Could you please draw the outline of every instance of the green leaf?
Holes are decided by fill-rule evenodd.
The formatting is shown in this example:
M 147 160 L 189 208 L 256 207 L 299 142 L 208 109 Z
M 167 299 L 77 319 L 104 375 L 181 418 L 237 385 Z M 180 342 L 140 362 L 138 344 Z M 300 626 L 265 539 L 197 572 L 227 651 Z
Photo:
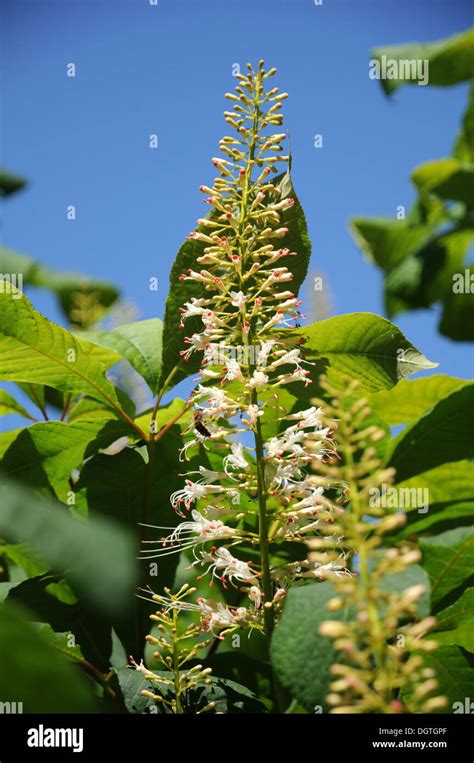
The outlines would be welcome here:
M 326 607 L 328 601 L 336 595 L 334 586 L 328 581 L 289 590 L 282 616 L 273 634 L 270 651 L 272 664 L 282 685 L 307 709 L 312 712 L 317 705 L 327 711 L 326 697 L 329 692 L 329 685 L 332 679 L 330 667 L 338 658 L 333 646 L 332 640 L 319 634 L 319 627 L 323 621 L 331 619 L 349 619 L 348 611 L 329 612 Z
M 34 419 L 25 409 L 25 408 L 14 399 L 13 396 L 4 390 L 0 389 L 0 415 L 17 414 L 29 419 L 34 421 Z
M 25 607 L 31 614 L 35 621 L 47 624 L 55 631 L 72 633 L 78 648 L 82 650 L 84 657 L 101 670 L 105 672 L 109 670 L 112 645 L 110 620 L 106 617 L 96 608 L 91 607 L 86 601 L 64 601 L 65 595 L 58 599 L 58 588 L 61 584 L 60 577 L 47 573 L 28 579 L 11 589 L 8 594 L 7 603 L 18 604 Z M 62 580 L 62 586 L 66 585 Z
M 46 623 L 41 625 L 39 630 L 42 635 L 53 647 L 66 656 L 71 657 L 77 660 L 81 660 L 85 657 L 81 652 L 80 646 L 74 643 L 75 641 L 74 635 L 71 632 L 55 633 L 49 624 Z
M 21 274 L 25 285 L 30 285 L 46 289 L 53 292 L 57 297 L 59 304 L 67 319 L 83 328 L 87 328 L 103 314 L 117 300 L 119 293 L 116 287 L 112 284 L 77 273 L 50 268 L 42 265 L 32 258 L 14 251 L 5 247 L 0 247 L 0 273 L 7 274 Z M 79 302 L 82 298 L 86 310 L 82 318 L 78 313 Z
M 465 384 L 466 380 L 440 374 L 413 380 L 401 380 L 396 386 L 389 390 L 384 390 L 377 392 L 371 396 L 370 405 L 389 425 L 397 425 L 410 422 L 420 417 L 453 390 Z
M 132 714 L 139 714 L 152 713 L 155 711 L 159 714 L 163 712 L 159 705 L 157 705 L 150 699 L 141 694 L 142 690 L 150 690 L 151 686 L 150 682 L 145 680 L 141 672 L 131 668 L 116 668 L 115 670 L 127 711 Z
M 161 370 L 163 322 L 156 318 L 122 325 L 110 331 L 91 331 L 81 333 L 87 340 L 111 349 L 126 359 L 148 384 L 153 394 L 157 394 Z
M 265 706 L 247 687 L 230 680 L 211 676 L 211 683 L 206 686 L 198 686 L 189 690 L 185 700 L 185 712 L 195 714 L 211 702 L 216 702 L 215 706 L 210 712 L 214 714 L 251 714 L 268 712 Z
M 41 632 L 27 621 L 22 610 L 11 605 L 1 604 L 0 609 L 0 694 L 2 701 L 23 703 L 23 713 L 75 713 L 92 712 L 97 708 L 90 686 L 87 681 L 71 663 L 53 647 Z
M 305 339 L 305 358 L 310 361 L 325 359 L 329 365 L 327 372 L 336 382 L 346 375 L 361 381 L 361 390 L 372 392 L 382 389 L 388 389 L 396 384 L 398 380 L 416 372 L 437 366 L 411 344 L 397 327 L 389 321 L 371 313 L 355 313 L 333 317 L 294 331 Z
M 98 401 L 87 397 L 81 397 L 73 406 L 70 410 L 67 416 L 68 423 L 70 423 L 85 419 L 89 421 L 96 418 L 110 418 L 110 409 Z
M 117 361 L 120 357 L 111 351 L 79 339 L 66 330 L 49 321 L 43 316 L 35 311 L 27 298 L 15 289 L 13 294 L 0 293 L 0 380 L 47 385 L 67 393 L 86 394 L 105 403 L 116 410 L 121 408 L 116 390 L 104 376 L 106 367 Z
M 27 543 L 54 569 L 62 572 L 75 591 L 99 610 L 112 614 L 119 614 L 123 607 L 123 602 L 133 595 L 136 569 L 135 550 L 129 537 L 114 524 L 97 518 L 86 522 L 74 518 L 62 504 L 45 502 L 19 486 L 11 484 L 2 488 L 0 508 L 0 533 L 8 542 Z
M 458 600 L 453 604 L 437 614 L 436 618 L 437 622 L 436 631 L 429 635 L 442 644 L 458 645 L 471 652 L 474 652 L 474 588 L 471 587 L 464 591 Z
M 198 298 L 209 295 L 199 284 L 193 281 L 181 281 L 179 277 L 190 268 L 195 269 L 197 258 L 202 256 L 206 243 L 191 238 L 186 240 L 178 251 L 170 273 L 170 287 L 166 303 L 163 334 L 163 364 L 160 385 L 161 389 L 177 383 L 199 369 L 202 357 L 195 352 L 187 362 L 181 360 L 180 353 L 184 346 L 184 332 L 178 328 L 181 322 L 180 308 L 193 297 Z M 281 213 L 281 223 L 290 230 L 284 240 L 284 245 L 298 253 L 298 257 L 281 258 L 279 264 L 287 266 L 294 276 L 292 291 L 297 293 L 306 275 L 310 256 L 310 243 L 303 211 L 292 185 L 290 174 L 286 172 L 276 177 L 273 182 L 283 191 L 279 198 L 293 198 L 296 204 Z M 202 331 L 202 321 L 195 318 L 191 318 L 186 321 L 186 336 Z M 203 232 L 205 227 L 200 226 L 195 230 Z
M 414 255 L 407 257 L 386 277 L 384 285 L 386 310 L 390 318 L 403 311 L 429 307 L 439 300 L 442 304 L 442 314 L 438 329 L 441 334 L 458 341 L 469 341 L 474 339 L 474 303 L 471 297 L 472 270 L 464 264 L 474 238 L 474 233 L 471 227 L 463 230 L 452 230 L 436 237 Z
M 442 199 L 459 201 L 474 206 L 474 164 L 467 164 L 453 157 L 427 162 L 415 168 L 412 173 L 412 179 L 420 193 L 433 193 Z
M 455 275 L 458 279 L 462 276 L 462 281 L 469 284 L 469 289 L 464 288 L 460 293 L 454 293 L 453 288 L 445 294 L 443 305 L 443 309 L 439 326 L 439 332 L 444 336 L 457 341 L 474 341 L 474 302 L 471 289 L 471 284 L 474 283 L 474 268 L 470 266 L 466 268 L 459 268 Z
M 291 290 L 297 295 L 307 274 L 311 253 L 311 243 L 308 233 L 305 215 L 293 185 L 290 170 L 287 171 L 275 179 L 274 183 L 281 192 L 280 199 L 290 198 L 296 201 L 293 205 L 280 213 L 282 225 L 288 229 L 288 233 L 284 240 L 284 246 L 292 252 L 296 252 L 298 256 L 294 257 L 281 258 L 278 262 L 278 266 L 286 266 L 293 275 Z
M 474 162 L 474 84 L 471 84 L 468 105 L 464 114 L 461 128 L 457 138 L 453 153 L 456 158 L 463 162 L 471 163 Z
M 441 400 L 417 421 L 405 429 L 393 442 L 391 455 L 388 460 L 388 465 L 396 469 L 396 482 L 402 482 L 413 476 L 431 469 L 441 464 L 472 457 L 474 453 L 472 434 L 474 427 L 474 384 L 466 383 L 461 387 L 456 389 Z
M 9 196 L 25 187 L 26 181 L 22 178 L 2 168 L 0 171 L 0 196 L 6 197 Z
M 423 565 L 429 576 L 431 584 L 431 596 L 434 609 L 438 609 L 442 606 L 452 602 L 447 601 L 448 597 L 455 595 L 456 589 L 472 576 L 472 564 L 474 548 L 474 528 L 457 528 L 430 538 L 422 538 L 420 544 L 423 555 Z
M 82 468 L 80 478 L 76 486 L 78 501 L 87 504 L 89 516 L 109 518 L 123 525 L 136 540 L 135 556 L 137 556 L 139 535 L 148 540 L 159 538 L 168 533 L 164 530 L 138 527 L 140 523 L 174 528 L 182 520 L 171 507 L 170 494 L 183 486 L 183 477 L 179 475 L 183 468 L 178 458 L 182 442 L 180 421 L 168 430 L 166 436 L 155 444 L 152 460 L 147 463 L 137 449 L 128 448 L 112 457 L 101 454 L 89 460 Z M 150 628 L 150 606 L 140 599 L 134 597 L 123 603 L 123 610 L 127 615 L 115 629 L 129 654 L 136 654 L 143 644 L 137 644 L 136 621 L 142 622 L 146 633 Z M 141 584 L 161 591 L 165 585 L 172 587 L 180 557 L 179 552 L 156 559 L 141 561 Z M 159 428 L 167 423 L 179 411 L 184 408 L 184 401 L 176 400 L 159 410 L 156 419 Z M 186 467 L 191 471 L 203 463 L 201 456 L 194 456 Z M 138 419 L 143 429 L 148 430 L 150 413 Z
M 207 686 L 198 686 L 188 691 L 183 697 L 184 713 L 195 714 L 212 701 L 217 705 L 209 712 L 213 714 L 218 713 L 232 714 L 241 713 L 263 713 L 267 710 L 254 694 L 245 687 L 233 681 L 216 677 L 210 675 L 211 684 Z M 140 671 L 126 668 L 116 670 L 120 686 L 128 712 L 133 714 L 138 713 L 161 714 L 168 711 L 152 700 L 140 694 L 143 689 L 152 690 L 170 699 L 171 695 L 169 689 L 163 685 L 158 687 L 144 679 Z M 169 678 L 173 674 L 163 671 L 155 671 L 159 675 Z
M 427 530 L 429 534 L 441 532 L 459 525 L 471 523 L 474 509 L 474 463 L 466 460 L 443 464 L 400 483 L 396 486 L 398 490 L 409 490 L 412 495 L 421 496 L 422 501 L 410 501 L 410 507 L 405 507 L 407 520 L 406 526 L 396 534 L 402 537 L 425 533 Z M 424 496 L 428 496 L 428 512 L 419 512 L 416 508 L 425 508 L 422 504 Z
M 32 577 L 45 572 L 47 568 L 43 561 L 42 563 L 28 546 L 20 544 L 13 545 L 0 543 L 0 555 L 6 557 L 8 561 L 22 568 L 28 577 Z
M 244 653 L 243 650 L 249 644 L 250 640 L 246 638 L 247 645 L 242 644 L 238 652 L 234 649 L 231 651 L 215 654 L 210 657 L 206 657 L 206 667 L 212 668 L 213 674 L 223 679 L 231 680 L 245 686 L 256 695 L 265 695 L 265 689 L 269 684 L 271 680 L 271 667 L 269 662 L 264 659 L 257 659 Z M 261 641 L 261 637 L 259 633 L 258 636 Z
M 412 225 L 407 221 L 388 218 L 369 218 L 353 217 L 350 224 L 350 231 L 356 243 L 370 261 L 377 265 L 387 273 L 394 269 L 404 259 L 418 251 L 428 241 L 432 234 L 431 230 L 423 225 Z
M 471 525 L 474 511 L 474 498 L 468 501 L 455 501 L 437 504 L 430 503 L 428 513 L 424 516 L 423 514 L 412 511 L 407 511 L 407 523 L 400 535 L 402 537 L 410 537 L 416 540 L 416 536 L 426 533 L 430 535 L 460 526 Z
M 69 424 L 57 421 L 40 422 L 20 431 L 18 436 L 6 451 L 0 461 L 0 472 L 5 476 L 16 478 L 33 487 L 45 487 L 49 485 L 60 488 L 62 483 L 67 482 L 73 470 L 81 465 L 82 461 L 98 451 L 105 448 L 118 439 L 130 433 L 130 426 L 124 422 L 114 419 L 95 419 L 90 421 L 82 420 Z
M 435 671 L 438 684 L 436 694 L 447 697 L 447 706 L 436 712 L 447 713 L 471 712 L 466 709 L 466 699 L 470 709 L 471 699 L 474 695 L 474 657 L 457 646 L 440 646 L 436 651 L 428 653 L 422 651 L 424 666 Z M 407 698 L 409 707 L 409 696 Z
M 423 43 L 412 43 L 378 48 L 372 52 L 372 57 L 382 62 L 382 57 L 398 61 L 427 60 L 429 64 L 429 74 L 428 85 L 433 86 L 450 86 L 465 81 L 471 80 L 473 76 L 472 62 L 474 57 L 474 31 L 470 29 L 460 34 L 433 42 Z M 387 79 L 380 79 L 380 83 L 386 94 L 390 94 L 402 85 L 417 85 L 417 79 Z
M 18 429 L 5 431 L 0 433 L 0 457 L 2 457 L 11 444 L 19 435 L 23 431 L 23 427 Z

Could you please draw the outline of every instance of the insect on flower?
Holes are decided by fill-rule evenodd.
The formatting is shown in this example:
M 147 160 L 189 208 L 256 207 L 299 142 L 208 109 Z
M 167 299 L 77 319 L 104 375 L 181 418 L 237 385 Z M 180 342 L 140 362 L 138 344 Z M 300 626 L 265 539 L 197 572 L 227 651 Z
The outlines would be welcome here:
M 204 425 L 203 421 L 204 417 L 204 410 L 201 408 L 197 408 L 194 412 L 194 427 L 196 431 L 200 434 L 205 437 L 210 437 L 211 433 L 208 428 Z

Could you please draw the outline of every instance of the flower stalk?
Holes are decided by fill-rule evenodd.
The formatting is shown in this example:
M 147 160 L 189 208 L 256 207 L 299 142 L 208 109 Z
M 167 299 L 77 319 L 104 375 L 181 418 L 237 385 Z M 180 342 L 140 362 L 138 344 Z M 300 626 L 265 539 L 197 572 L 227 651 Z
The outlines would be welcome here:
M 392 591 L 385 584 L 388 576 L 403 572 L 420 559 L 419 549 L 408 544 L 383 546 L 386 533 L 403 526 L 406 515 L 399 513 L 386 516 L 383 508 L 372 504 L 369 498 L 371 489 L 394 481 L 394 470 L 383 468 L 381 460 L 377 457 L 376 444 L 384 438 L 384 431 L 368 422 L 371 411 L 367 400 L 357 394 L 358 383 L 346 379 L 342 391 L 322 377 L 320 384 L 325 393 L 325 418 L 331 426 L 337 425 L 338 449 L 342 460 L 329 465 L 315 462 L 316 473 L 325 481 L 340 484 L 348 507 L 339 517 L 335 531 L 342 536 L 350 554 L 355 556 L 356 573 L 349 578 L 335 578 L 336 596 L 327 603 L 331 613 L 344 609 L 351 613 L 349 622 L 329 619 L 321 624 L 320 633 L 333 639 L 335 647 L 341 654 L 340 660 L 332 666 L 333 679 L 327 701 L 333 713 L 366 713 L 432 712 L 446 705 L 445 697 L 433 696 L 437 687 L 434 671 L 424 665 L 423 654 L 437 649 L 437 642 L 422 637 L 436 624 L 433 617 L 418 618 L 418 606 L 425 589 L 424 585 L 416 583 L 403 592 Z

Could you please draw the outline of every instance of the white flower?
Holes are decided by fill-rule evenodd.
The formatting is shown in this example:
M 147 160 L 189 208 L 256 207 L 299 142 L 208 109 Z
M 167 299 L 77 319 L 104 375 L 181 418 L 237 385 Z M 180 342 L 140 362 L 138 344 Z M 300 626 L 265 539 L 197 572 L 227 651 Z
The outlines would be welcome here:
M 232 291 L 230 292 L 231 300 L 231 304 L 236 307 L 240 308 L 248 301 L 248 297 L 244 295 L 243 291 L 236 292 Z
M 214 629 L 242 627 L 257 624 L 256 616 L 243 607 L 235 609 L 231 609 L 220 602 L 200 598 L 197 600 L 202 619 L 202 624 L 206 630 L 214 633 Z
M 293 350 L 286 352 L 280 357 L 272 362 L 268 369 L 273 370 L 281 365 L 290 364 L 296 365 L 299 369 L 300 365 L 300 362 L 306 362 L 301 358 L 301 354 L 299 349 L 293 349 Z
M 257 418 L 263 415 L 263 410 L 261 410 L 257 404 L 251 404 L 246 407 L 246 411 L 248 416 L 248 419 L 250 426 L 254 426 L 256 424 Z
M 264 372 L 255 370 L 253 373 L 251 378 L 246 386 L 251 388 L 256 389 L 260 388 L 264 386 L 268 383 L 268 376 Z
M 216 602 L 202 599 L 198 599 L 201 611 L 203 624 L 209 631 L 214 632 L 214 628 L 220 629 L 234 626 L 235 624 L 233 615 L 230 609 L 220 602 Z
M 223 389 L 216 387 L 206 387 L 200 384 L 199 384 L 193 398 L 197 400 L 205 396 L 211 410 L 216 411 L 214 410 L 224 411 L 228 409 L 231 410 L 236 407 L 235 401 L 228 397 Z
M 309 377 L 310 372 L 307 370 L 301 368 L 297 368 L 294 372 L 287 374 L 279 376 L 277 381 L 275 382 L 274 386 L 279 386 L 284 384 L 288 384 L 295 381 L 304 381 L 306 387 L 313 381 Z
M 205 304 L 207 300 L 203 299 L 192 298 L 190 302 L 185 302 L 185 307 L 180 309 L 182 315 L 182 319 L 189 317 L 203 314 Z
M 225 457 L 223 462 L 224 470 L 227 476 L 231 476 L 229 473 L 229 468 L 237 468 L 246 469 L 248 468 L 248 464 L 244 456 L 244 449 L 242 443 L 232 443 L 231 448 L 231 453 Z
M 269 459 L 281 457 L 284 451 L 284 441 L 276 437 L 272 437 L 265 445 L 266 452 Z
M 314 507 L 322 504 L 322 498 L 324 491 L 323 487 L 319 486 L 321 487 L 314 488 L 310 494 L 295 504 L 293 505 L 292 509 L 296 510 L 310 507 Z
M 262 600 L 262 592 L 258 586 L 253 585 L 249 590 L 248 595 L 250 599 L 254 602 L 256 610 L 260 608 Z
M 190 337 L 185 337 L 184 342 L 189 345 L 191 345 L 189 349 L 180 351 L 180 355 L 184 356 L 184 359 L 188 360 L 192 353 L 196 351 L 202 351 L 206 348 L 209 343 L 209 337 L 204 333 L 202 334 L 194 334 Z
M 210 553 L 206 552 L 201 552 L 201 557 L 200 562 L 209 564 L 204 574 L 211 572 L 213 578 L 218 578 L 225 586 L 226 578 L 234 586 L 234 580 L 245 583 L 249 583 L 253 585 L 258 585 L 255 572 L 250 569 L 249 563 L 244 562 L 232 556 L 229 550 L 225 547 L 221 547 Z M 194 562 L 193 566 L 199 562 Z
M 272 482 L 277 485 L 275 486 L 284 488 L 288 485 L 289 481 L 293 481 L 301 476 L 300 470 L 292 464 L 286 464 L 278 463 L 275 473 L 272 478 Z
M 183 502 L 187 510 L 197 500 L 211 493 L 221 493 L 225 491 L 225 489 L 219 485 L 214 485 L 204 484 L 204 481 L 194 482 L 190 480 L 186 480 L 184 488 L 174 492 L 170 498 L 171 503 L 174 509 L 178 510 Z
M 220 540 L 234 537 L 238 534 L 236 530 L 225 525 L 222 521 L 214 519 L 208 519 L 194 509 L 192 515 L 193 521 L 186 521 L 181 523 L 175 528 L 150 525 L 144 525 L 156 529 L 172 530 L 171 534 L 157 541 L 143 541 L 144 544 L 150 544 L 155 548 L 149 548 L 142 552 L 141 559 L 149 560 L 179 552 L 184 549 L 193 547 L 214 540 Z
M 237 378 L 239 381 L 243 381 L 244 377 L 242 373 L 240 364 L 233 358 L 229 358 L 226 362 L 225 372 L 225 379 L 231 381 Z
M 284 417 L 286 419 L 298 420 L 299 422 L 298 426 L 309 427 L 313 427 L 321 428 L 321 419 L 322 409 L 313 406 L 308 409 L 291 414 Z
M 314 563 L 314 570 L 303 574 L 304 577 L 310 577 L 314 576 L 318 579 L 323 579 L 329 574 L 333 573 L 336 577 L 353 576 L 349 569 L 347 569 L 345 565 L 340 563 L 337 561 L 332 561 L 325 564 Z M 343 561 L 345 557 L 338 557 Z
M 142 658 L 138 664 L 132 656 L 129 657 L 130 661 L 130 665 L 126 666 L 132 668 L 136 670 L 140 670 L 141 671 L 146 670 L 144 663 Z
M 275 340 L 270 340 L 261 343 L 258 353 L 257 358 L 257 365 L 265 367 L 267 360 L 269 354 L 272 349 L 276 343 Z

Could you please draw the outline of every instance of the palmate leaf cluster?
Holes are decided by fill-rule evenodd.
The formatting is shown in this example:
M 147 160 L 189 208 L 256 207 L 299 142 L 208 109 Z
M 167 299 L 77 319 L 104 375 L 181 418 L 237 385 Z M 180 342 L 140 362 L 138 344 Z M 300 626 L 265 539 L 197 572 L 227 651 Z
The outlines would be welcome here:
M 0 432 L 0 700 L 23 703 L 24 711 L 164 713 L 173 703 L 157 703 L 140 693 L 149 686 L 140 672 L 126 667 L 130 655 L 160 670 L 145 642 L 153 606 L 133 595 L 140 586 L 160 591 L 195 582 L 186 554 L 163 557 L 158 564 L 137 562 L 141 542 L 149 536 L 141 523 L 175 527 L 181 520 L 170 507 L 169 495 L 181 485 L 178 453 L 192 413 L 184 400 L 172 395 L 175 384 L 193 375 L 197 367 L 182 360 L 183 333 L 179 326 L 179 306 L 193 296 L 178 275 L 194 265 L 203 244 L 188 238 L 180 249 L 171 273 L 165 316 L 102 330 L 98 321 L 119 296 L 114 286 L 46 269 L 26 256 L 3 249 L 0 260 L 2 274 L 24 273 L 24 285 L 41 285 L 57 294 L 64 311 L 66 328 L 52 323 L 5 280 L 0 291 L 0 382 L 0 416 L 21 415 L 25 426 Z M 369 313 L 342 315 L 296 329 L 311 369 L 312 384 L 304 390 L 284 388 L 261 419 L 265 438 L 277 434 L 282 423 L 274 412 L 291 412 L 310 406 L 311 397 L 325 395 L 318 382 L 322 372 L 336 388 L 350 379 L 359 381 L 358 394 L 368 397 L 376 424 L 386 433 L 376 449 L 385 466 L 396 469 L 395 488 L 429 490 L 429 508 L 389 506 L 388 512 L 403 508 L 407 515 L 405 526 L 385 536 L 385 549 L 403 540 L 422 550 L 421 562 L 387 581 L 390 590 L 401 592 L 418 582 L 427 586 L 416 617 L 436 616 L 438 622 L 431 636 L 440 646 L 430 657 L 450 712 L 454 703 L 474 695 L 471 565 L 474 534 L 469 521 L 474 507 L 472 449 L 474 383 L 436 373 L 409 381 L 409 375 L 436 367 L 388 319 Z M 273 709 L 272 670 L 281 685 L 280 708 L 292 712 L 326 711 L 331 664 L 337 659 L 330 639 L 319 634 L 319 624 L 327 618 L 326 603 L 335 595 L 330 581 L 313 581 L 291 589 L 270 644 L 259 632 L 215 644 L 200 651 L 198 663 L 213 670 L 207 683 L 190 689 L 182 696 L 184 712 L 266 712 Z M 293 287 L 296 294 L 307 271 L 311 251 L 303 210 L 298 201 L 286 213 L 284 223 L 298 256 Z M 128 364 L 147 384 L 153 407 L 138 411 L 125 390 L 113 381 L 111 370 L 120 361 Z M 0 178 L 3 195 L 12 194 L 24 184 L 6 172 Z M 217 594 L 230 606 L 238 606 L 239 592 L 231 587 Z M 271 559 L 288 562 L 288 549 L 274 545 Z M 296 198 L 289 174 L 280 179 L 287 195 Z M 301 559 L 308 552 L 303 543 L 292 545 Z M 199 460 L 212 467 L 213 453 L 208 451 Z

